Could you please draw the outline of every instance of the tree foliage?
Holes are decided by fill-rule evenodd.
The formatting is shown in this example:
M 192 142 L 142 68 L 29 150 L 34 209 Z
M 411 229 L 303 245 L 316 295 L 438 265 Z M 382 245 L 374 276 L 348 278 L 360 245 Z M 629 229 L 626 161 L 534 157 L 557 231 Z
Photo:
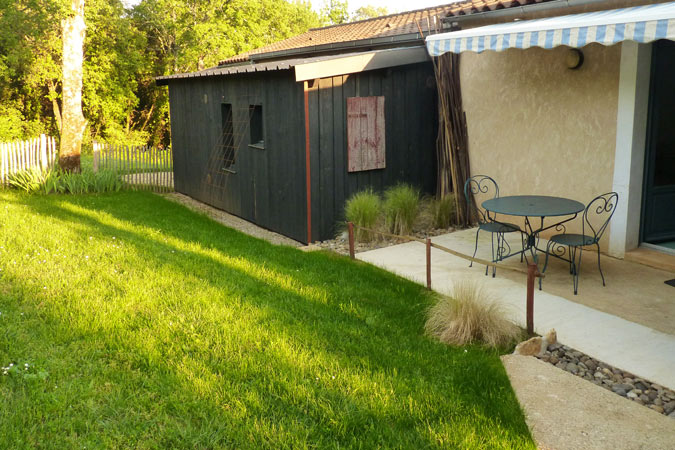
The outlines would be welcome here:
M 348 0 L 328 0 L 322 9 L 323 23 L 329 25 L 343 24 L 349 21 Z
M 378 7 L 371 5 L 366 5 L 359 8 L 352 14 L 351 19 L 352 23 L 354 21 L 364 20 L 378 17 L 390 14 L 387 7 Z
M 128 9 L 121 0 L 86 0 L 85 7 L 86 35 L 84 53 L 83 108 L 88 125 L 85 135 L 85 144 L 94 139 L 118 143 L 137 144 L 170 145 L 167 89 L 157 87 L 153 81 L 156 76 L 192 71 L 214 66 L 221 60 L 242 52 L 286 38 L 322 24 L 322 19 L 311 9 L 310 4 L 300 1 L 272 0 L 144 0 Z M 59 136 L 60 127 L 62 83 L 61 64 L 62 60 L 61 23 L 68 12 L 70 0 L 0 0 L 0 141 L 31 137 L 42 132 Z

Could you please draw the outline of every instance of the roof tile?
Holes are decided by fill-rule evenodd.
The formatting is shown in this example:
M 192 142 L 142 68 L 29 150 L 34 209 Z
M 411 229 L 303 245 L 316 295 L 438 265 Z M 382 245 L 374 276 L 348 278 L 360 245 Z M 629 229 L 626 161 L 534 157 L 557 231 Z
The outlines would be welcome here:
M 457 2 L 429 8 L 388 15 L 361 21 L 312 29 L 302 34 L 247 52 L 235 56 L 220 62 L 221 65 L 244 62 L 250 59 L 254 55 L 259 55 L 281 51 L 315 47 L 330 44 L 418 33 L 420 28 L 425 32 L 435 29 L 436 25 L 440 26 L 439 18 L 450 16 L 460 16 L 544 2 L 552 0 L 465 0 Z

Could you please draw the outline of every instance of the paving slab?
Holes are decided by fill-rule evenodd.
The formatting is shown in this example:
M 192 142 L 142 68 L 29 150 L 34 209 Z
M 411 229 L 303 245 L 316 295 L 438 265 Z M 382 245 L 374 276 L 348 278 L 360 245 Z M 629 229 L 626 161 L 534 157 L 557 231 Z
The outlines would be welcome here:
M 516 355 L 505 355 L 502 360 L 517 397 L 524 411 L 527 423 L 539 448 L 560 450 L 597 449 L 628 450 L 638 449 L 661 450 L 672 450 L 675 446 L 675 419 L 667 417 L 535 358 Z
M 563 291 L 568 292 L 570 298 L 574 299 L 567 269 L 554 266 L 558 272 L 546 277 L 543 291 L 535 290 L 534 324 L 536 332 L 543 335 L 552 328 L 556 329 L 560 342 L 608 364 L 675 390 L 675 335 L 662 332 L 645 325 L 582 304 L 553 293 Z M 498 301 L 507 308 L 507 313 L 513 321 L 524 327 L 526 323 L 526 289 L 525 276 L 498 268 L 497 278 L 485 277 L 484 266 L 476 265 L 469 267 L 467 261 L 436 249 L 432 249 L 432 289 L 451 296 L 455 283 L 467 280 L 480 284 L 488 295 Z M 374 264 L 419 283 L 425 283 L 426 277 L 425 246 L 417 241 L 356 254 L 357 258 Z M 431 240 L 464 253 L 472 254 L 475 230 L 465 230 L 461 232 L 437 237 Z M 629 299 L 629 303 L 648 304 L 651 288 L 657 295 L 664 295 L 662 303 L 653 306 L 666 315 L 665 322 L 672 322 L 673 315 L 667 313 L 675 302 L 675 288 L 665 287 L 673 290 L 672 299 L 667 298 L 670 292 L 659 285 L 655 287 L 644 286 L 644 295 Z M 609 301 L 613 301 L 617 304 L 627 303 L 623 297 L 630 295 L 629 287 L 623 287 L 625 293 L 603 289 L 596 268 L 586 267 L 589 274 L 582 279 L 582 287 L 596 283 L 595 295 L 610 295 Z M 620 270 L 637 272 L 645 280 L 652 276 L 661 284 L 659 276 L 670 275 L 647 267 L 636 268 L 634 263 L 620 262 L 629 266 Z M 490 244 L 489 240 L 479 242 L 478 257 L 489 259 Z M 609 282 L 619 284 L 622 272 L 608 271 Z M 508 264 L 520 264 L 518 259 L 514 257 Z M 632 292 L 641 293 L 639 284 Z

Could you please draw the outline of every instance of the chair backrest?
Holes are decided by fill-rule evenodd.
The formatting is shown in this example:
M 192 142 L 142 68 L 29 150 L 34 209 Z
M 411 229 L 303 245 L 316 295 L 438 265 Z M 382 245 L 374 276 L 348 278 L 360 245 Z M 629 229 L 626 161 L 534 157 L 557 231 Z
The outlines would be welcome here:
M 464 188 L 464 192 L 467 203 L 468 210 L 472 218 L 474 210 L 477 213 L 481 222 L 487 222 L 488 219 L 484 210 L 478 206 L 480 204 L 485 200 L 499 197 L 499 189 L 497 184 L 494 179 L 486 175 L 475 175 L 467 179 Z
M 610 192 L 596 197 L 588 204 L 584 212 L 583 216 L 582 233 L 593 238 L 593 242 L 589 244 L 593 244 L 599 241 L 605 231 L 610 220 L 615 212 L 618 201 L 618 194 L 615 192 Z

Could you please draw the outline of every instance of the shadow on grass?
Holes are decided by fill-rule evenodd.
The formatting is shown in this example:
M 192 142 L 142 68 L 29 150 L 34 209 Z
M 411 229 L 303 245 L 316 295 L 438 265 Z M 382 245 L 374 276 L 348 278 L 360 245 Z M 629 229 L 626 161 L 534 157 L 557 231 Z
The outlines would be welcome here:
M 143 256 L 147 270 L 189 275 L 228 295 L 212 300 L 224 308 L 253 307 L 262 342 L 241 341 L 241 351 L 261 364 L 252 368 L 235 357 L 224 364 L 222 351 L 214 358 L 209 350 L 188 344 L 182 354 L 191 371 L 252 396 L 235 400 L 220 389 L 200 389 L 204 382 L 199 376 L 189 376 L 161 356 L 171 356 L 171 342 L 158 342 L 160 358 L 150 353 L 139 342 L 122 342 L 116 329 L 101 328 L 94 333 L 110 350 L 109 359 L 129 358 L 133 370 L 170 377 L 170 386 L 181 386 L 179 397 L 190 399 L 198 393 L 209 414 L 194 407 L 184 412 L 207 423 L 216 417 L 237 430 L 240 437 L 251 433 L 251 420 L 282 424 L 317 445 L 355 445 L 362 441 L 370 445 L 433 446 L 439 443 L 433 432 L 470 418 L 476 422 L 476 433 L 490 425 L 495 435 L 503 435 L 527 443 L 531 439 L 498 358 L 492 352 L 446 348 L 422 336 L 423 312 L 430 300 L 421 287 L 370 266 L 323 253 L 306 254 L 288 247 L 276 247 L 224 227 L 185 208 L 149 194 L 122 194 L 105 196 L 55 197 L 25 197 L 25 204 L 35 212 L 63 222 L 84 235 L 115 236 Z M 264 436 L 276 427 L 261 425 L 254 442 L 268 445 L 280 437 Z M 345 379 L 333 380 L 313 372 L 335 367 L 345 371 Z M 395 399 L 412 398 L 409 412 L 403 402 L 382 402 L 375 400 L 390 388 Z M 55 314 L 53 320 L 72 333 L 72 320 Z M 151 330 L 156 314 L 149 313 L 137 326 Z M 81 338 L 92 338 L 92 327 L 80 326 Z M 277 342 L 296 349 L 287 352 L 274 347 Z M 13 283 L 21 283 L 21 274 L 14 274 Z M 179 418 L 184 426 L 190 427 L 190 419 Z M 187 303 L 177 303 L 178 308 L 194 306 Z M 226 442 L 228 431 L 216 441 Z M 363 392 L 348 392 L 356 386 Z M 169 438 L 167 445 L 177 443 Z

